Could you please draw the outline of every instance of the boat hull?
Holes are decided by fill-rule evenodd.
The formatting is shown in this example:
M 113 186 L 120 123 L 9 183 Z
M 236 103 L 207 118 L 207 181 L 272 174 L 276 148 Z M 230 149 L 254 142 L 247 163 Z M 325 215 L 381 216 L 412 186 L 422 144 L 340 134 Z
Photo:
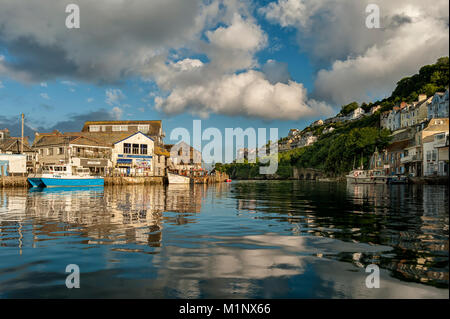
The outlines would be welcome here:
M 104 178 L 97 177 L 95 178 L 50 178 L 48 177 L 44 178 L 44 177 L 40 179 L 45 186 L 46 187 L 78 187 L 83 186 L 83 187 L 87 186 L 91 187 L 96 186 L 104 186 Z
M 384 177 L 376 178 L 369 178 L 371 177 L 360 178 L 351 176 L 347 176 L 347 181 L 348 183 L 357 184 L 385 184 L 388 182 L 388 178 L 382 178 Z
M 45 187 L 45 186 L 42 181 L 41 178 L 37 177 L 31 177 L 27 179 L 28 181 L 32 186 L 33 187 Z
M 190 182 L 190 178 L 186 176 L 170 173 L 168 173 L 168 180 L 169 184 L 189 184 Z

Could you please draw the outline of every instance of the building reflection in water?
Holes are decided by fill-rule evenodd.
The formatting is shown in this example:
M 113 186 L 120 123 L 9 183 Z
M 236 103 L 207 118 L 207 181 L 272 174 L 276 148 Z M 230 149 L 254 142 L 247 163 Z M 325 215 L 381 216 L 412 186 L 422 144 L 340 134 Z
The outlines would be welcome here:
M 173 212 L 178 213 L 174 220 L 178 224 L 192 223 L 197 220 L 191 216 L 200 212 L 204 190 L 202 185 L 194 185 L 185 187 L 154 185 L 148 187 L 132 186 L 97 188 L 65 188 L 33 189 L 29 191 L 22 189 L 0 189 L 0 244 L 4 239 L 1 232 L 6 230 L 8 225 L 13 229 L 20 233 L 21 222 L 27 221 L 32 225 L 33 245 L 37 242 L 45 240 L 53 236 L 60 236 L 61 232 L 69 232 L 76 231 L 80 237 L 86 238 L 85 244 L 143 244 L 152 247 L 159 247 L 162 239 L 162 228 L 163 212 Z M 22 244 L 20 239 L 18 243 L 20 249 Z M 189 219 L 184 215 L 189 213 Z
M 377 242 L 394 247 L 398 257 L 386 259 L 382 256 L 370 256 L 370 258 L 376 258 L 383 267 L 391 270 L 396 277 L 427 283 L 431 283 L 443 287 L 448 285 L 448 252 L 449 248 L 448 235 L 448 216 L 449 212 L 448 199 L 448 187 L 436 185 L 350 185 L 346 186 L 349 197 L 360 211 L 373 215 L 382 215 L 372 221 L 378 225 L 376 238 Z

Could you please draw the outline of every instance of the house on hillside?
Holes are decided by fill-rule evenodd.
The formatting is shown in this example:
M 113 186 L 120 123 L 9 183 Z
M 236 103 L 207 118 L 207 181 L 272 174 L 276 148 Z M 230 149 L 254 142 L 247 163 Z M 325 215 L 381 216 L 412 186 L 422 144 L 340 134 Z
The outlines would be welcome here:
M 439 118 L 444 118 L 449 116 L 449 89 L 448 89 L 443 93 L 441 92 L 435 93 L 430 104 L 428 106 L 428 119 Z
M 370 112 L 370 114 L 373 114 L 378 111 L 381 107 L 380 105 L 376 105 L 376 106 L 371 107 Z
M 365 112 L 363 108 L 359 107 L 355 109 L 347 116 L 348 121 L 349 120 L 355 120 L 359 119 L 365 115 Z

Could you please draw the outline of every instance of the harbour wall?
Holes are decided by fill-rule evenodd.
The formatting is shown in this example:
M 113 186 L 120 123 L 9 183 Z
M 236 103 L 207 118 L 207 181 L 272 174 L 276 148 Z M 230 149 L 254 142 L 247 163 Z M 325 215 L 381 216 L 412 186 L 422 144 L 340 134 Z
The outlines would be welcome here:
M 29 184 L 27 180 L 27 177 L 23 176 L 1 176 L 0 179 L 0 188 L 25 187 L 29 187 Z
M 167 177 L 159 176 L 148 176 L 142 177 L 132 176 L 134 177 L 126 176 L 107 176 L 104 180 L 105 185 L 149 185 L 154 184 L 159 185 L 168 184 Z M 27 188 L 31 186 L 27 181 L 27 177 L 23 176 L 0 176 L 0 188 L 13 188 L 18 187 Z M 194 183 L 205 184 L 224 182 L 228 177 L 228 175 L 219 173 L 213 176 L 199 177 L 194 179 Z

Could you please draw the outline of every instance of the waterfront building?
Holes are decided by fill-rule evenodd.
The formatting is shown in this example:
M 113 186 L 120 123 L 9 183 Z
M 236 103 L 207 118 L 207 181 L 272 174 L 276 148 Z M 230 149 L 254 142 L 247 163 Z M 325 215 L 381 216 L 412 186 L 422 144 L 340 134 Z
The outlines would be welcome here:
M 154 150 L 155 144 L 153 139 L 147 135 L 139 131 L 138 131 L 120 140 L 115 141 L 112 145 L 112 153 L 111 160 L 116 172 L 123 174 L 137 176 L 154 176 L 154 165 L 152 160 L 154 155 Z
M 170 144 L 164 145 L 165 150 L 170 153 L 170 157 L 169 168 L 176 171 L 181 172 L 194 172 L 202 170 L 202 156 L 201 152 L 195 149 L 183 141 L 182 141 L 174 145 Z
M 428 119 L 439 118 L 444 118 L 449 116 L 449 89 L 447 89 L 444 93 L 440 92 L 435 93 L 430 104 L 428 106 Z
M 0 130 L 0 153 L 9 154 L 24 154 L 26 157 L 26 162 L 27 172 L 32 172 L 36 162 L 36 152 L 31 148 L 29 144 L 28 137 L 23 137 L 23 147 L 22 144 L 22 137 L 11 137 L 8 129 L 3 129 L 5 130 Z
M 448 142 L 449 136 L 448 132 L 441 132 L 428 136 L 423 139 L 423 168 L 424 176 L 448 176 Z
M 407 147 L 405 147 L 403 156 L 400 161 L 405 168 L 405 173 L 410 176 L 417 177 L 423 176 L 422 163 L 422 145 L 421 132 L 424 128 L 424 123 L 422 123 L 409 128 L 408 127 L 408 131 L 411 137 L 410 142 Z
M 126 133 L 130 134 L 135 133 L 139 131 L 145 135 L 149 136 L 157 145 L 163 145 L 163 141 L 165 134 L 162 128 L 162 120 L 147 120 L 137 121 L 125 120 L 123 121 L 86 121 L 82 129 L 82 132 L 97 133 Z
M 154 150 L 154 154 L 153 163 L 154 171 L 153 175 L 156 176 L 165 176 L 166 174 L 166 168 L 170 167 L 171 164 L 170 159 L 170 152 L 163 148 L 158 146 L 155 146 Z
M 32 147 L 37 153 L 37 169 L 47 166 L 67 164 L 71 164 L 73 169 L 79 168 L 88 168 L 92 173 L 103 175 L 107 168 L 111 166 L 110 157 L 111 159 L 111 147 L 107 144 L 91 137 L 85 136 L 79 133 L 62 133 L 55 131 L 51 133 L 36 133 Z
M 402 130 L 398 130 L 393 133 L 391 143 L 386 147 L 385 160 L 385 165 L 384 167 L 386 175 L 401 174 L 407 174 L 406 166 L 403 159 L 405 156 L 405 149 L 411 146 L 414 135 L 414 131 L 410 129 L 404 129 Z
M 5 176 L 25 176 L 27 172 L 26 162 L 26 155 L 22 154 L 0 154 L 0 177 Z

